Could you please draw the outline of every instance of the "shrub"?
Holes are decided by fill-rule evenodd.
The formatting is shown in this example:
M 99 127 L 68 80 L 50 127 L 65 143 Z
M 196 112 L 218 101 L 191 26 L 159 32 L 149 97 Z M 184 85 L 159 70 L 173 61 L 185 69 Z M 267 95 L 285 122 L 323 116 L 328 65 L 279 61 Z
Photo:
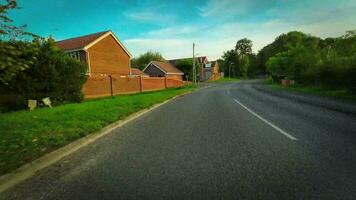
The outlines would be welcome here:
M 0 92 L 9 100 L 1 103 L 4 110 L 9 110 L 25 108 L 27 99 L 35 99 L 40 100 L 45 97 L 50 97 L 54 105 L 66 102 L 80 102 L 83 98 L 81 90 L 82 86 L 86 80 L 87 76 L 86 75 L 87 66 L 72 58 L 71 58 L 62 51 L 55 47 L 54 41 L 51 39 L 46 40 L 36 40 L 30 43 L 22 42 L 17 43 L 19 46 L 24 45 L 33 49 L 28 57 L 34 57 L 33 62 L 29 64 L 27 69 L 18 72 L 13 79 L 6 84 L 2 84 L 0 87 Z

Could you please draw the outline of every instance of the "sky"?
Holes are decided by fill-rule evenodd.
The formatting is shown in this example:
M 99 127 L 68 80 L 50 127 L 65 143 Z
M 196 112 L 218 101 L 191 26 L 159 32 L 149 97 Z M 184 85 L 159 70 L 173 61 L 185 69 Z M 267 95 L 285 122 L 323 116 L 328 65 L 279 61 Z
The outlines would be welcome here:
M 177 0 L 85 0 L 18 0 L 20 9 L 9 11 L 9 15 L 17 25 L 27 24 L 27 30 L 44 37 L 51 36 L 58 40 L 99 32 L 111 29 L 133 55 L 137 56 L 149 50 L 160 52 L 167 59 L 172 59 L 192 56 L 192 42 L 196 44 L 196 53 L 200 56 L 207 56 L 210 61 L 220 58 L 225 50 L 233 49 L 238 40 L 246 37 L 253 41 L 253 51 L 257 53 L 262 48 L 273 41 L 280 34 L 295 30 L 301 31 L 324 38 L 340 36 L 348 30 L 356 30 L 356 0 Z M 6 0 L 0 0 L 1 4 Z

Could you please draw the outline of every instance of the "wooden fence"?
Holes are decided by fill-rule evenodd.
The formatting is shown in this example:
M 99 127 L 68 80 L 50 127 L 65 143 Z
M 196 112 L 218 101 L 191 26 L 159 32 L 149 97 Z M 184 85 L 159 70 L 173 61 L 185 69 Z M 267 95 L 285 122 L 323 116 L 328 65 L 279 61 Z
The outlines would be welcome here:
M 179 80 L 171 79 L 163 77 L 122 77 L 107 76 L 103 77 L 89 77 L 83 87 L 83 92 L 86 98 L 95 98 L 108 96 L 122 94 L 140 93 L 141 92 L 161 90 L 163 89 L 183 86 L 183 81 Z

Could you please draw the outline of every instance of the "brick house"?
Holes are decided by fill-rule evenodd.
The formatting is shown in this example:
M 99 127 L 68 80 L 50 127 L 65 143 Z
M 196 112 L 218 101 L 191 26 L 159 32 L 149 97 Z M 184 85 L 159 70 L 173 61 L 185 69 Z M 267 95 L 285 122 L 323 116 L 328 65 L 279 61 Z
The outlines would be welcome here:
M 195 57 L 195 63 L 197 68 L 197 72 L 199 76 L 201 81 L 204 80 L 204 73 L 203 69 L 204 69 L 206 64 L 209 62 L 206 56 L 203 56 L 199 57 Z M 173 65 L 173 66 L 177 66 L 177 65 L 180 61 L 188 59 L 193 59 L 191 58 L 183 58 L 179 59 L 175 59 L 169 60 L 167 61 Z
M 151 61 L 143 70 L 143 72 L 147 74 L 151 77 L 164 77 L 177 80 L 183 80 L 183 77 L 184 73 L 172 65 L 171 63 L 167 62 Z
M 112 76 L 128 76 L 130 73 L 130 59 L 133 57 L 112 31 L 105 31 L 92 34 L 69 39 L 55 42 L 57 46 L 62 49 L 72 57 L 77 59 L 87 64 L 88 66 L 88 73 L 90 77 L 103 76 L 111 75 Z
M 208 80 L 215 80 L 220 78 L 219 67 L 218 63 L 217 61 L 213 61 L 204 65 L 204 67 L 202 69 L 202 79 L 203 81 Z

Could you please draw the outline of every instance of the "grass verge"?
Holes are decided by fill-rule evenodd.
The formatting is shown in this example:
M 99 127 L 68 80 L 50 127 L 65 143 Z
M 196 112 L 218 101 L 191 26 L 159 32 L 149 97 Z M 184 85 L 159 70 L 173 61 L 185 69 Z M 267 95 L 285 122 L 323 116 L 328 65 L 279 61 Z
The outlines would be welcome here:
M 233 78 L 223 77 L 219 79 L 214 81 L 209 81 L 207 82 L 216 83 L 227 83 L 234 82 L 238 82 L 241 80 L 237 78 Z
M 349 90 L 345 89 L 331 89 L 320 87 L 314 86 L 310 86 L 296 85 L 285 87 L 281 85 L 273 84 L 266 84 L 270 87 L 274 89 L 281 89 L 299 93 L 310 94 L 312 94 L 325 97 L 330 97 L 336 99 L 340 99 L 349 101 L 354 102 L 356 102 L 356 95 L 351 93 Z
M 193 86 L 187 86 L 181 88 L 169 89 L 161 91 L 130 95 L 125 95 L 85 101 L 79 104 L 67 104 L 52 108 L 54 109 L 46 108 L 39 109 L 32 111 L 20 111 L 0 114 L 0 176 L 47 153 L 59 148 L 91 133 L 98 131 L 109 124 L 126 117 L 138 111 L 149 107 L 183 93 L 194 90 Z

